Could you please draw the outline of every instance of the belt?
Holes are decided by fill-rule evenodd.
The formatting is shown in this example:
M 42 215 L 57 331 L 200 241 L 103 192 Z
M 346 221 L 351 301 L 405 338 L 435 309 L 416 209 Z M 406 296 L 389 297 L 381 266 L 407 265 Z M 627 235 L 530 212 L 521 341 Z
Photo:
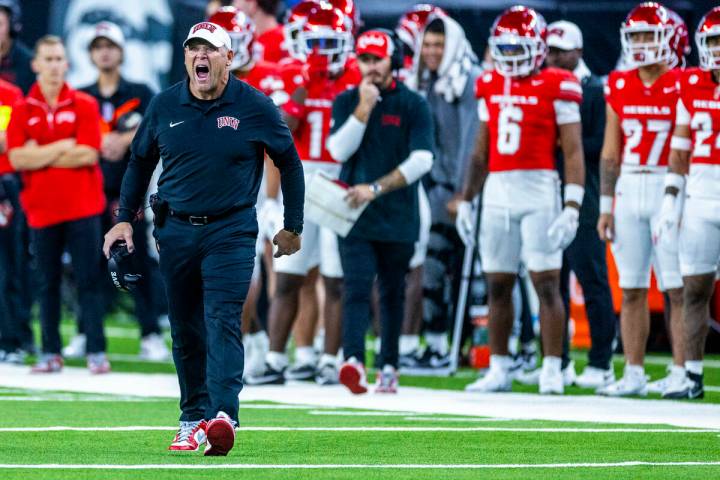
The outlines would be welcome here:
M 172 209 L 169 209 L 169 215 L 181 221 L 190 223 L 192 225 L 199 226 L 208 224 L 226 217 L 247 207 L 245 206 L 235 206 L 221 213 L 210 215 L 192 215 L 176 211 Z

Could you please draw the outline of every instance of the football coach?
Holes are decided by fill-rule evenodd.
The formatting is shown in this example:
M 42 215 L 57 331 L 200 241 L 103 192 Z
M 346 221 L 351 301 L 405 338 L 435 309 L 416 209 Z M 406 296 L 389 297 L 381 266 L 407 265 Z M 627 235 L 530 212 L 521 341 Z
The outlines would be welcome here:
M 339 179 L 350 185 L 346 199 L 352 208 L 369 203 L 347 236 L 339 241 L 342 266 L 345 273 L 343 299 L 343 351 L 347 361 L 340 370 L 340 381 L 355 394 L 367 392 L 364 367 L 365 351 L 365 333 L 369 325 L 371 292 L 376 274 L 380 291 L 381 351 L 375 366 L 378 370 L 376 392 L 393 393 L 397 391 L 397 378 L 399 338 L 404 306 L 405 278 L 420 230 L 418 191 L 418 180 L 431 169 L 433 162 L 433 124 L 427 102 L 392 76 L 402 65 L 400 53 L 389 31 L 371 30 L 361 34 L 356 43 L 358 65 L 363 77 L 359 86 L 338 96 L 333 106 L 332 119 L 332 132 L 327 145 L 332 157 L 343 163 Z
M 244 353 L 240 330 L 241 313 L 252 275 L 258 230 L 255 206 L 263 168 L 264 154 L 268 153 L 280 171 L 284 205 L 284 228 L 274 238 L 277 256 L 292 254 L 299 250 L 303 219 L 304 185 L 303 170 L 290 133 L 271 99 L 229 74 L 233 53 L 230 36 L 217 24 L 202 22 L 192 27 L 184 44 L 184 59 L 188 78 L 157 95 L 150 103 L 131 146 L 131 158 L 121 186 L 119 221 L 105 236 L 104 252 L 107 258 L 115 242 L 125 242 L 129 251 L 134 251 L 132 221 L 137 215 L 158 160 L 162 158 L 163 170 L 158 182 L 158 195 L 150 201 L 155 214 L 154 235 L 159 248 L 161 273 L 165 282 L 173 344 L 173 355 L 180 385 L 180 428 L 169 450 L 196 451 L 206 442 L 204 455 L 226 455 L 234 443 L 244 363 Z

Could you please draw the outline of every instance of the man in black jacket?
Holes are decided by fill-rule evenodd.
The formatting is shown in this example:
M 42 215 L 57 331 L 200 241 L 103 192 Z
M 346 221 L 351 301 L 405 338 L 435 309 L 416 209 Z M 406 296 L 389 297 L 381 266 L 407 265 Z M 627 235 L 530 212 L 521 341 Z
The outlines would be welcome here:
M 343 297 L 343 352 L 347 361 L 340 370 L 340 381 L 356 394 L 367 392 L 364 367 L 365 336 L 370 320 L 370 297 L 374 279 L 377 274 L 380 289 L 382 346 L 379 358 L 376 392 L 395 393 L 397 389 L 398 349 L 404 303 L 405 278 L 419 233 L 418 180 L 431 169 L 433 161 L 433 140 L 432 120 L 427 102 L 420 96 L 393 78 L 393 69 L 399 69 L 396 47 L 388 32 L 371 30 L 359 36 L 356 45 L 359 66 L 363 77 L 361 85 L 338 96 L 333 105 L 333 128 L 327 147 L 333 158 L 344 164 L 339 179 L 350 185 L 347 198 L 351 208 L 369 203 L 348 235 L 339 242 L 341 260 L 345 278 Z
M 569 271 L 573 270 L 583 289 L 592 342 L 588 365 L 580 376 L 574 378 L 574 367 L 568 365 L 567 344 L 566 338 L 563 371 L 566 384 L 574 383 L 582 387 L 596 389 L 614 381 L 614 375 L 611 362 L 612 344 L 615 337 L 616 323 L 608 281 L 605 245 L 599 238 L 595 228 L 599 214 L 599 162 L 604 133 L 605 109 L 602 79 L 590 72 L 582 59 L 582 34 L 575 24 L 565 21 L 559 21 L 548 25 L 548 66 L 571 70 L 581 83 L 583 90 L 583 102 L 581 108 L 583 142 L 586 166 L 585 200 L 580 211 L 579 226 L 576 237 L 564 253 L 561 290 L 566 306 L 566 312 L 569 312 Z

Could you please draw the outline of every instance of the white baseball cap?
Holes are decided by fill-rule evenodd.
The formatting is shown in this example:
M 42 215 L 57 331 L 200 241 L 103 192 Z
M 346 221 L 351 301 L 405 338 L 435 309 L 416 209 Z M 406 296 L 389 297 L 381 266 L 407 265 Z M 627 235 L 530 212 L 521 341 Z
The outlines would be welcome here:
M 109 40 L 117 46 L 122 49 L 124 48 L 125 38 L 121 28 L 116 24 L 108 21 L 104 21 L 96 24 L 94 28 L 94 33 L 88 45 L 90 48 L 95 41 L 100 38 L 105 38 Z
M 548 47 L 557 48 L 563 50 L 571 50 L 583 48 L 583 39 L 582 34 L 579 28 L 576 24 L 566 21 L 556 21 L 547 26 L 548 33 L 547 42 Z
M 208 42 L 216 48 L 225 47 L 229 50 L 232 49 L 230 36 L 222 27 L 214 23 L 208 22 L 200 22 L 191 27 L 187 37 L 182 46 L 186 46 L 189 41 L 197 38 L 202 39 Z

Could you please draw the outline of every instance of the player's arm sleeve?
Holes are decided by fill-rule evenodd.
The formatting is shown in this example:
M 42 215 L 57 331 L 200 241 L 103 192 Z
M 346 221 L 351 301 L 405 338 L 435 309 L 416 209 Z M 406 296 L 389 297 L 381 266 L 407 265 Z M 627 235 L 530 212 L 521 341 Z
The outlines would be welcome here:
M 156 131 L 157 125 L 156 114 L 157 102 L 153 98 L 139 126 L 130 148 L 131 153 L 127 169 L 122 181 L 118 216 L 118 221 L 130 222 L 134 220 L 141 205 L 156 166 L 160 157 Z
M 677 103 L 676 110 L 676 125 L 680 125 L 689 126 L 691 122 L 691 116 L 684 104 L 682 98 L 679 98 Z
M 343 163 L 347 161 L 357 150 L 360 146 L 366 129 L 366 124 L 357 119 L 352 113 L 350 102 L 349 95 L 340 95 L 333 104 L 331 134 L 327 141 L 327 148 L 332 157 L 337 161 Z
M 301 232 L 303 227 L 305 186 L 303 168 L 288 127 L 282 120 L 278 108 L 266 97 L 262 97 L 263 107 L 266 111 L 265 123 L 263 130 L 265 134 L 263 141 L 266 151 L 280 172 L 280 182 L 283 195 L 284 217 L 284 229 L 294 231 Z

